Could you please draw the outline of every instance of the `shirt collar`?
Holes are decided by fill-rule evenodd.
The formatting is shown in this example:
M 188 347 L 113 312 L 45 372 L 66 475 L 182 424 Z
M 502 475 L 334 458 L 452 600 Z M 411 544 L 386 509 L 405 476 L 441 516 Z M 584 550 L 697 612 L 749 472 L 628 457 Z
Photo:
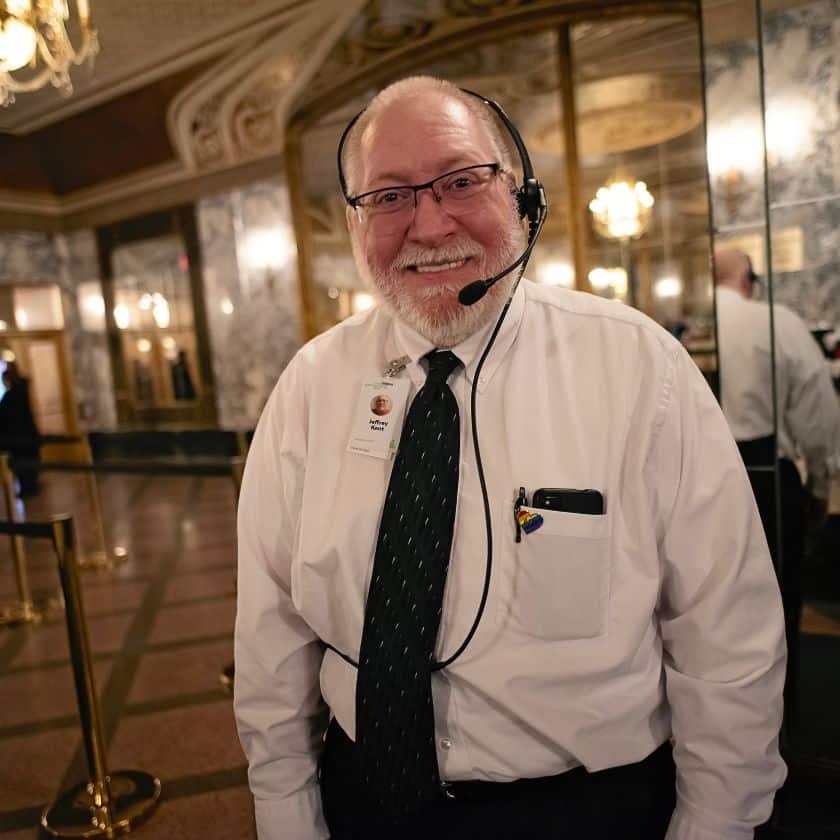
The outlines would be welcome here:
M 517 336 L 524 312 L 524 277 L 516 291 L 493 347 L 483 367 L 477 389 L 482 392 L 491 380 Z M 420 358 L 437 348 L 419 333 L 398 319 L 392 318 L 392 328 L 386 340 L 386 353 L 389 361 L 406 355 L 410 360 L 409 372 L 416 381 L 422 381 L 426 374 L 419 366 Z M 479 361 L 498 319 L 498 315 L 462 342 L 450 349 L 463 363 L 467 382 L 471 384 Z

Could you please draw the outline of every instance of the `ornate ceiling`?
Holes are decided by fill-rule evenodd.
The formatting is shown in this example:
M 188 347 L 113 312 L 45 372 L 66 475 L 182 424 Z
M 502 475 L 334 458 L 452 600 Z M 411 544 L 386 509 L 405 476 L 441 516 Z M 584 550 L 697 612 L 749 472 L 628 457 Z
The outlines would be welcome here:
M 19 96 L 14 105 L 0 111 L 0 223 L 35 225 L 44 218 L 55 226 L 89 224 L 191 198 L 205 190 L 277 171 L 288 119 L 307 126 L 309 146 L 324 152 L 307 158 L 307 177 L 316 192 L 332 186 L 333 172 L 322 164 L 340 126 L 380 81 L 418 66 L 474 86 L 503 100 L 547 171 L 562 171 L 554 25 L 564 17 L 576 20 L 572 32 L 583 153 L 596 170 L 599 157 L 669 142 L 680 156 L 679 138 L 693 136 L 700 124 L 699 55 L 693 0 L 612 0 L 611 7 L 623 6 L 624 16 L 604 15 L 605 3 L 587 0 L 200 0 L 91 0 L 102 47 L 92 78 L 83 67 L 73 72 L 75 95 L 64 101 L 51 89 Z M 704 9 L 730 33 L 748 24 L 743 0 L 704 0 Z M 769 6 L 790 5 L 798 0 L 765 0 Z M 651 16 L 654 6 L 673 14 Z

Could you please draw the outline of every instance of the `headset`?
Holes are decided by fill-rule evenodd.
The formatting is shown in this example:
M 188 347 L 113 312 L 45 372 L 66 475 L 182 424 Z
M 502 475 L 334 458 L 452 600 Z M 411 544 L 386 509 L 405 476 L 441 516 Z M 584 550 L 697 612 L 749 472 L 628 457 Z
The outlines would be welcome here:
M 520 269 L 480 358 L 473 376 L 470 399 L 472 438 L 477 470 L 484 508 L 487 553 L 485 578 L 480 602 L 473 623 L 462 644 L 448 658 L 432 663 L 431 671 L 437 671 L 449 666 L 462 654 L 474 636 L 484 612 L 489 591 L 492 568 L 492 525 L 489 500 L 479 446 L 476 405 L 477 386 L 484 363 L 496 339 L 548 213 L 548 206 L 544 186 L 534 175 L 530 158 L 520 133 L 498 103 L 470 90 L 461 88 L 462 92 L 478 99 L 493 111 L 512 138 L 521 162 L 523 178 L 522 186 L 513 191 L 520 218 L 528 222 L 528 236 L 526 248 L 518 258 L 499 273 L 491 277 L 474 281 L 463 287 L 458 294 L 461 305 L 470 306 L 479 301 L 495 283 L 513 271 Z M 355 208 L 355 198 L 349 194 L 343 168 L 343 152 L 349 134 L 365 111 L 361 110 L 349 123 L 342 133 L 337 149 L 337 164 L 340 186 L 347 205 Z M 358 663 L 329 643 L 323 644 L 352 666 L 358 668 Z

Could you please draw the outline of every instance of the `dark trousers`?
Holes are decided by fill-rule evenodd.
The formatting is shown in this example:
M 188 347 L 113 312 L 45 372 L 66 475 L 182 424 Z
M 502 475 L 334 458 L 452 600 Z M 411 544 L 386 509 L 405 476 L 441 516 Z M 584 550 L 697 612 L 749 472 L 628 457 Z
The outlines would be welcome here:
M 789 735 L 794 731 L 797 711 L 796 697 L 799 661 L 799 628 L 802 610 L 805 543 L 804 491 L 798 470 L 793 462 L 785 458 L 778 458 L 778 469 L 780 488 L 780 511 L 776 506 L 775 483 L 774 474 L 765 470 L 774 465 L 776 458 L 775 437 L 770 437 L 738 442 L 738 446 L 746 466 L 778 578 L 783 604 L 787 650 L 786 678 L 784 691 L 785 721 Z M 781 552 L 779 551 L 777 521 L 781 516 Z M 763 471 L 754 468 L 765 467 Z
M 670 746 L 667 742 L 640 762 L 591 773 L 579 767 L 557 776 L 506 783 L 468 782 L 452 784 L 453 800 L 442 795 L 416 815 L 394 819 L 373 813 L 366 806 L 354 744 L 334 720 L 329 726 L 320 771 L 321 789 L 325 815 L 333 840 L 463 840 L 472 836 L 487 840 L 547 840 L 551 838 L 599 840 L 663 840 L 675 803 L 675 769 Z

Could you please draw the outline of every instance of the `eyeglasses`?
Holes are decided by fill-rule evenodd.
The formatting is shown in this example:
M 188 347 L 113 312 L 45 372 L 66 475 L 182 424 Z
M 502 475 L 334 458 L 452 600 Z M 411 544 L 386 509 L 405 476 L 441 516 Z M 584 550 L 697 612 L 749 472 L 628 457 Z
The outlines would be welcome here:
M 348 198 L 349 206 L 363 210 L 365 215 L 376 222 L 378 226 L 395 229 L 408 224 L 417 206 L 417 194 L 423 190 L 430 189 L 436 201 L 450 215 L 457 216 L 472 212 L 482 205 L 487 187 L 502 169 L 498 163 L 491 163 L 466 167 L 445 173 L 426 183 L 415 185 L 385 187 Z

